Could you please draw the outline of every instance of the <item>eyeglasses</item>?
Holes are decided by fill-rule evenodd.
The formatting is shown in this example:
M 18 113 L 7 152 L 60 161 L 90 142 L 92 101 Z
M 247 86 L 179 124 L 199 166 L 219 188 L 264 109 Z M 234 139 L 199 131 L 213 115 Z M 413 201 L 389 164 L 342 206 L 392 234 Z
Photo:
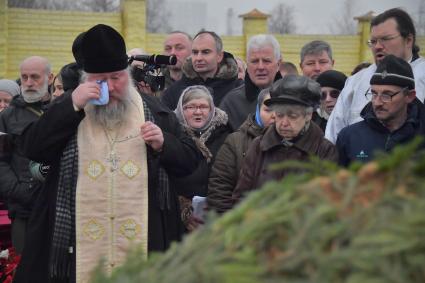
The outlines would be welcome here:
M 205 112 L 204 113 L 209 111 L 210 110 L 210 106 L 204 105 L 198 105 L 200 106 L 192 105 L 187 105 L 183 107 L 183 110 L 190 112 L 195 112 L 196 110 L 200 110 L 201 112 Z
M 338 90 L 331 90 L 329 91 L 322 91 L 321 96 L 321 100 L 326 100 L 327 96 L 329 95 L 331 98 L 336 99 L 339 97 L 340 93 L 340 91 Z
M 386 36 L 378 38 L 373 38 L 367 41 L 367 43 L 369 47 L 373 47 L 376 46 L 377 43 L 379 43 L 384 46 L 385 44 L 394 39 L 401 36 L 399 33 L 398 35 L 390 36 Z
M 374 100 L 378 97 L 380 97 L 381 101 L 387 103 L 387 102 L 391 102 L 393 97 L 400 93 L 404 92 L 407 88 L 408 87 L 406 87 L 394 93 L 388 92 L 384 92 L 380 94 L 371 92 L 370 88 L 365 94 L 365 97 L 369 100 Z

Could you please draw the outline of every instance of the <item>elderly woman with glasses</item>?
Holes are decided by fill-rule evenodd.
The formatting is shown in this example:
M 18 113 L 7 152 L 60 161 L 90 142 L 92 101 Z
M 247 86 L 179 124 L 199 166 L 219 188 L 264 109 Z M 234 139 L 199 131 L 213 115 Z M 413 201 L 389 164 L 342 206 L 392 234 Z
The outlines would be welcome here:
M 273 84 L 270 91 L 271 98 L 265 101 L 266 105 L 272 108 L 275 114 L 275 124 L 267 129 L 265 133 L 254 140 L 248 151 L 240 172 L 239 179 L 233 194 L 233 199 L 236 203 L 242 196 L 252 190 L 260 188 L 265 182 L 273 180 L 280 180 L 290 173 L 303 173 L 303 169 L 290 167 L 278 170 L 270 170 L 270 164 L 293 160 L 308 162 L 311 156 L 316 156 L 321 159 L 337 161 L 337 151 L 335 146 L 324 138 L 323 132 L 315 123 L 311 123 L 312 114 L 320 99 L 321 91 L 320 84 L 304 76 L 288 75 Z
M 203 156 L 203 160 L 199 164 L 197 170 L 188 176 L 174 180 L 179 190 L 180 200 L 182 215 L 182 219 L 187 229 L 191 231 L 203 221 L 192 214 L 191 199 L 195 196 L 206 197 L 207 193 L 208 181 L 209 174 L 216 154 L 226 138 L 231 131 L 228 125 L 228 117 L 226 113 L 220 109 L 215 107 L 211 93 L 206 87 L 199 85 L 195 85 L 185 89 L 180 97 L 175 113 L 184 130 L 195 142 Z
M 313 114 L 313 121 L 324 131 L 325 131 L 328 119 L 336 103 L 340 93 L 344 87 L 347 77 L 341 72 L 334 70 L 329 70 L 322 73 L 318 76 L 316 80 L 321 86 L 321 91 L 320 106 Z

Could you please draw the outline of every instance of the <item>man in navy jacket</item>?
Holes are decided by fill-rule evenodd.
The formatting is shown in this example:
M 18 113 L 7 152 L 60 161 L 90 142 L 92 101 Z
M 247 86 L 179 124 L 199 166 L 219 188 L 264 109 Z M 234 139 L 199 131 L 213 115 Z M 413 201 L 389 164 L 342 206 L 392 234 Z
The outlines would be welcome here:
M 371 88 L 364 94 L 370 101 L 362 110 L 361 115 L 364 120 L 346 127 L 339 133 L 336 144 L 339 152 L 339 163 L 345 166 L 355 160 L 362 162 L 366 162 L 373 159 L 377 151 L 390 152 L 396 145 L 408 142 L 418 135 L 424 135 L 425 131 L 424 122 L 424 106 L 416 97 L 414 75 L 411 67 L 406 61 L 393 55 L 387 55 L 378 66 L 370 81 Z

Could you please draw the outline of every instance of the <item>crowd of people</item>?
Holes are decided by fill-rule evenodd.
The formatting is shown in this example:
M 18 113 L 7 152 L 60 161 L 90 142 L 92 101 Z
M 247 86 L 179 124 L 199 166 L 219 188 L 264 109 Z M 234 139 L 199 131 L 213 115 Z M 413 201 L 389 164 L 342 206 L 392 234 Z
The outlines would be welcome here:
M 6 135 L 0 135 L 0 200 L 6 203 L 12 223 L 11 237 L 14 248 L 22 257 L 13 282 L 88 282 L 91 273 L 102 258 L 105 271 L 110 272 L 122 263 L 129 250 L 137 247 L 146 259 L 152 251 L 166 251 L 172 242 L 181 240 L 184 234 L 200 228 L 207 221 L 195 207 L 222 214 L 230 210 L 248 194 L 270 181 L 307 170 L 297 167 L 272 170 L 269 165 L 290 160 L 309 162 L 311 156 L 349 166 L 354 162 L 368 162 L 380 151 L 389 152 L 395 147 L 425 133 L 424 101 L 425 97 L 425 59 L 419 56 L 415 27 L 410 16 L 403 9 L 393 8 L 378 15 L 371 21 L 369 45 L 375 62 L 357 66 L 349 77 L 334 68 L 335 60 L 329 43 L 317 39 L 306 44 L 300 49 L 299 75 L 296 65 L 285 61 L 285 52 L 272 34 L 254 34 L 248 41 L 246 58 L 236 58 L 226 51 L 221 38 L 215 32 L 202 30 L 193 37 L 182 31 L 171 32 L 165 37 L 163 55 L 176 56 L 176 65 L 161 66 L 162 81 L 152 72 L 141 73 L 147 62 L 129 61 L 129 57 L 146 54 L 141 48 L 127 50 L 123 37 L 110 26 L 99 24 L 78 35 L 71 46 L 75 61 L 66 65 L 54 77 L 48 58 L 34 55 L 21 61 L 19 80 L 0 79 L 0 131 Z

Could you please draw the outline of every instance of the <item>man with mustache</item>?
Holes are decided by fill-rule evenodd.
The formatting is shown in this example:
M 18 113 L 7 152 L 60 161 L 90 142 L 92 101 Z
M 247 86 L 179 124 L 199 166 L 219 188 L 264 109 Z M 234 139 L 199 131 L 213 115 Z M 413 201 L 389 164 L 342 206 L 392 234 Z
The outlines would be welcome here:
M 166 37 L 164 41 L 163 48 L 163 54 L 169 56 L 176 56 L 178 62 L 174 65 L 167 66 L 163 71 L 165 78 L 165 89 L 167 88 L 175 82 L 181 79 L 183 75 L 182 67 L 187 58 L 191 55 L 191 51 L 192 39 L 190 35 L 184 32 L 180 31 L 171 31 Z
M 132 82 L 124 40 L 120 34 L 110 26 L 99 24 L 86 31 L 81 39 L 82 72 L 80 84 L 72 91 L 66 92 L 52 104 L 39 120 L 27 128 L 19 144 L 32 160 L 52 165 L 37 199 L 29 223 L 25 249 L 14 282 L 88 282 L 92 271 L 103 257 L 103 267 L 108 273 L 121 264 L 131 249 L 140 249 L 146 258 L 151 251 L 165 251 L 172 241 L 179 240 L 183 231 L 175 189 L 170 177 L 188 175 L 196 168 L 200 157 L 192 140 L 183 134 L 173 113 L 156 102 L 154 97 L 140 96 Z
M 411 140 L 416 136 L 425 134 L 425 106 L 416 98 L 414 74 L 410 65 L 404 60 L 393 55 L 387 55 L 380 63 L 377 68 L 370 81 L 370 89 L 366 92 L 365 98 L 371 101 L 365 106 L 360 115 L 364 120 L 348 126 L 341 130 L 336 143 L 339 154 L 339 164 L 346 166 L 353 161 L 367 162 L 373 159 L 377 151 L 390 152 L 396 145 L 405 143 Z
M 388 55 L 391 54 L 401 58 L 408 62 L 412 67 L 416 84 L 416 91 L 418 99 L 423 103 L 425 96 L 425 59 L 419 56 L 419 48 L 416 44 L 416 31 L 411 17 L 404 11 L 399 8 L 395 8 L 386 11 L 372 19 L 371 24 L 371 32 L 368 44 L 372 51 L 375 63 L 352 76 L 348 78 L 344 88 L 341 93 L 329 119 L 326 128 L 325 137 L 335 144 L 338 134 L 342 128 L 354 123 L 362 120 L 360 113 L 363 108 L 368 102 L 364 95 L 368 89 L 370 79 L 375 72 L 378 64 Z
M 16 141 L 22 134 L 27 126 L 38 119 L 43 114 L 50 99 L 50 95 L 48 91 L 48 85 L 52 82 L 53 78 L 50 64 L 46 58 L 36 56 L 32 56 L 23 60 L 20 66 L 21 94 L 14 97 L 9 107 L 0 113 L 0 131 L 9 134 L 10 151 L 1 154 L 0 159 L 0 195 L 5 199 L 8 206 L 8 214 L 12 221 L 12 230 L 11 232 L 12 244 L 19 255 L 22 251 L 24 246 L 24 237 L 28 221 L 33 205 L 35 199 L 41 186 L 41 181 L 33 177 L 30 171 L 29 166 L 30 161 L 18 147 Z M 36 170 L 39 170 L 39 164 L 36 164 Z

